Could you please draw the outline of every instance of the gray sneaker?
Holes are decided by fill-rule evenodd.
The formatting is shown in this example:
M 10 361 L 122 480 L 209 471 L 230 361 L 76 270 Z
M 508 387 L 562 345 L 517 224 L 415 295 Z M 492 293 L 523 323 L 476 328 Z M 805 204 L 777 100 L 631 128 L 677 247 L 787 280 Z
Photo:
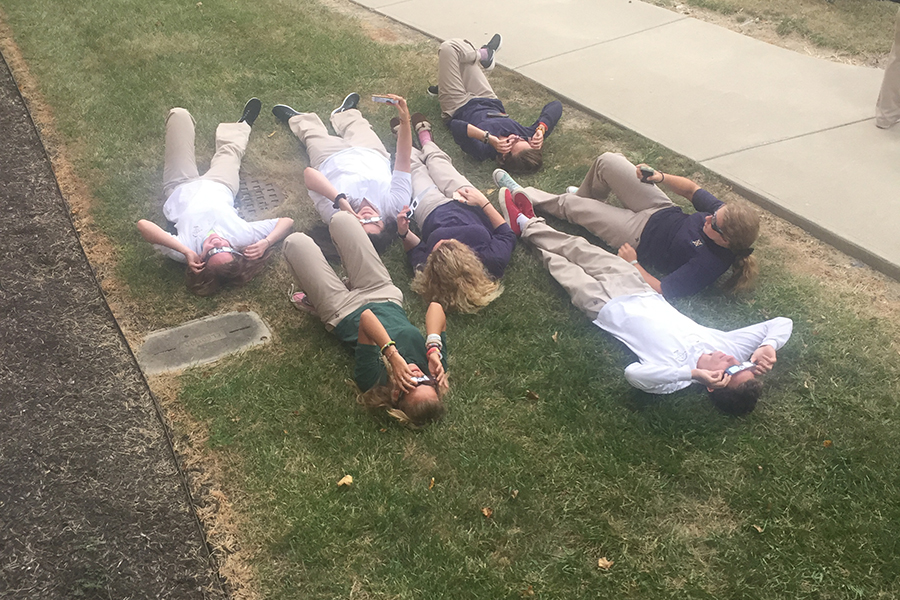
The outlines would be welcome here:
M 497 186 L 502 188 L 503 187 L 507 188 L 512 192 L 519 190 L 522 186 L 515 181 L 505 170 L 498 168 L 493 171 L 493 179 Z
M 483 68 L 488 72 L 494 69 L 495 63 L 495 55 L 502 45 L 502 36 L 498 33 L 493 35 L 489 42 L 481 48 L 487 50 L 487 57 L 480 61 Z

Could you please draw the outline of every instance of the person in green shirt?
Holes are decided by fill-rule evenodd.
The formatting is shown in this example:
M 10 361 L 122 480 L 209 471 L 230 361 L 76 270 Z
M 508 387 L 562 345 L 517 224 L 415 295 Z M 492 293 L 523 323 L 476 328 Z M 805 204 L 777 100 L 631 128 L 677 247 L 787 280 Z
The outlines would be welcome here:
M 449 388 L 446 359 L 445 314 L 439 302 L 430 302 L 425 319 L 426 337 L 410 322 L 402 307 L 403 293 L 392 282 L 389 274 L 359 221 L 351 213 L 339 212 L 330 219 L 329 230 L 349 279 L 347 285 L 338 277 L 315 242 L 305 233 L 294 233 L 285 240 L 283 252 L 297 285 L 304 291 L 315 312 L 327 329 L 355 349 L 354 379 L 361 393 L 361 403 L 371 407 L 386 407 L 389 413 L 403 423 L 419 427 L 439 419 L 446 410 L 442 400 Z

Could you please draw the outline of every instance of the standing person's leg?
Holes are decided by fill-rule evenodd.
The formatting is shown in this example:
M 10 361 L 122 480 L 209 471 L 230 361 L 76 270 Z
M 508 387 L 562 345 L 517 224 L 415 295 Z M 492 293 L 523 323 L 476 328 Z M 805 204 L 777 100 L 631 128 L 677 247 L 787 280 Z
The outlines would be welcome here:
M 602 308 L 611 299 L 620 296 L 653 291 L 635 267 L 617 256 L 609 253 L 579 237 L 554 230 L 540 219 L 531 219 L 522 230 L 522 239 L 538 248 L 550 273 L 568 292 L 574 305 L 593 320 Z
M 216 151 L 210 163 L 210 167 L 202 177 L 228 186 L 234 196 L 239 192 L 239 172 L 242 158 L 245 152 L 248 143 L 251 130 L 251 126 L 245 122 L 238 123 L 222 123 L 218 125 L 216 132 Z
M 881 128 L 887 128 L 900 121 L 900 11 L 898 13 L 895 25 L 894 40 L 885 70 L 884 78 L 876 106 L 876 125 Z
M 479 62 L 478 50 L 469 42 L 461 39 L 451 39 L 442 43 L 439 50 L 438 97 L 442 113 L 442 119 L 449 120 L 458 109 L 475 97 L 497 98 Z
M 414 210 L 413 218 L 421 230 L 426 219 L 434 209 L 452 200 L 445 195 L 433 179 L 429 167 L 426 163 L 426 153 L 413 147 L 411 155 L 411 174 L 413 190 L 413 198 L 410 205 Z M 426 151 L 437 147 L 433 142 L 429 142 L 425 144 Z
M 579 225 L 585 228 L 602 239 L 611 246 L 617 248 L 627 242 L 637 249 L 639 245 L 641 233 L 650 217 L 657 209 L 650 209 L 639 212 L 613 206 L 601 201 L 569 193 L 556 195 L 531 187 L 523 189 L 536 210 Z
M 367 148 L 377 151 L 390 160 L 390 155 L 385 148 L 382 142 L 371 126 L 358 109 L 350 109 L 331 115 L 331 122 L 337 134 L 347 142 L 350 146 Z
M 316 309 L 316 313 L 329 330 L 336 326 L 345 315 L 340 311 L 351 299 L 350 292 L 328 263 L 319 247 L 310 237 L 303 233 L 293 233 L 284 240 L 283 253 L 296 283 L 307 295 L 310 301 Z
M 193 118 L 186 109 L 175 107 L 168 112 L 166 119 L 165 152 L 163 182 L 164 186 L 164 195 L 167 199 L 177 186 L 199 177 L 195 157 L 195 123 Z
M 302 113 L 289 118 L 288 123 L 291 130 L 298 138 L 305 147 L 310 160 L 310 166 L 317 169 L 330 156 L 342 150 L 349 148 L 350 144 L 340 137 L 330 135 L 318 115 L 314 113 Z

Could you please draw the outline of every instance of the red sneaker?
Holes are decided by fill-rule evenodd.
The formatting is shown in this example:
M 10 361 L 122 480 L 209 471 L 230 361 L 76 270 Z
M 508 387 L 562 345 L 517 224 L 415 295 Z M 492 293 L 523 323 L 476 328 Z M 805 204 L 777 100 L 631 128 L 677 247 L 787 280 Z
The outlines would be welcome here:
M 512 192 L 507 187 L 501 187 L 499 191 L 499 200 L 503 216 L 513 232 L 518 237 L 522 235 L 517 220 L 520 210 L 514 201 Z
M 520 212 L 530 219 L 535 217 L 532 203 L 525 192 L 520 189 L 513 194 L 513 202 Z

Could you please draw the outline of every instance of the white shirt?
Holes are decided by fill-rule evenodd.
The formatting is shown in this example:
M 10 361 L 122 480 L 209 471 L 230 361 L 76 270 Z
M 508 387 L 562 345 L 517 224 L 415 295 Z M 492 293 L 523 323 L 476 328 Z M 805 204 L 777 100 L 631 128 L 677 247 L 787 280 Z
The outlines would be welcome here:
M 229 188 L 223 184 L 209 180 L 197 179 L 177 187 L 165 202 L 163 209 L 163 213 L 167 220 L 175 224 L 177 233 L 174 237 L 199 255 L 203 244 L 212 231 L 230 242 L 233 247 L 240 249 L 257 242 L 271 233 L 277 223 L 277 219 L 248 222 L 239 217 L 234 207 L 234 197 Z M 157 244 L 156 249 L 165 255 L 179 262 L 186 262 L 186 258 L 182 253 Z
M 385 221 L 394 221 L 402 208 L 409 203 L 412 195 L 411 177 L 409 173 L 398 171 L 391 172 L 389 159 L 378 152 L 369 148 L 353 147 L 341 151 L 329 157 L 318 169 L 339 192 L 346 194 L 349 203 L 354 211 L 359 211 L 363 199 L 367 199 L 378 211 Z M 310 195 L 324 223 L 330 223 L 331 218 L 338 210 L 333 207 L 333 200 L 311 191 Z
M 672 307 L 660 294 L 649 292 L 613 298 L 600 311 L 594 323 L 627 345 L 638 357 L 639 361 L 628 366 L 625 371 L 626 378 L 631 385 L 644 391 L 656 394 L 668 394 L 691 385 L 691 373 L 701 355 L 718 350 L 731 355 L 741 361 L 748 360 L 754 351 L 762 345 L 770 345 L 777 351 L 791 338 L 792 320 L 781 317 L 732 331 L 726 332 L 701 326 Z

